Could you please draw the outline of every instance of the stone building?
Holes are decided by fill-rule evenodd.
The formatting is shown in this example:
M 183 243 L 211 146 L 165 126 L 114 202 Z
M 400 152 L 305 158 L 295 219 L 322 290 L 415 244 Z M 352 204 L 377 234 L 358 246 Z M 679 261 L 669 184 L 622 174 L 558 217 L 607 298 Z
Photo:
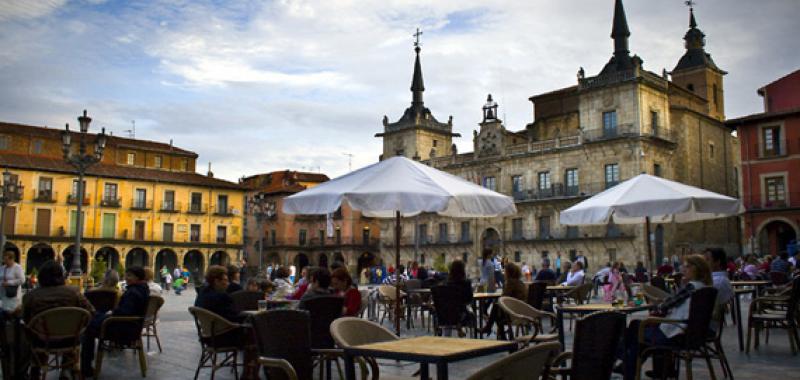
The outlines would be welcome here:
M 283 213 L 283 198 L 330 180 L 325 174 L 284 170 L 246 177 L 239 182 L 246 190 L 247 205 L 245 220 L 245 250 L 249 266 L 286 265 L 295 265 L 298 271 L 308 265 L 327 266 L 336 261 L 344 263 L 352 269 L 371 264 L 378 254 L 378 237 L 379 225 L 375 219 L 362 216 L 360 212 L 351 210 L 346 204 L 331 216 L 330 227 L 326 215 L 295 215 Z M 263 220 L 257 220 L 252 201 L 255 197 L 261 197 L 265 203 Z
M 612 31 L 615 52 L 598 75 L 588 77 L 580 67 L 575 85 L 529 98 L 533 105 L 533 121 L 521 130 L 511 130 L 498 118 L 497 103 L 489 96 L 483 108 L 483 119 L 473 134 L 474 152 L 423 156 L 419 151 L 396 149 L 393 144 L 402 139 L 417 138 L 416 147 L 432 147 L 433 141 L 420 141 L 419 127 L 393 130 L 384 122 L 384 155 L 400 154 L 421 159 L 433 166 L 514 197 L 519 213 L 505 218 L 463 220 L 426 215 L 405 222 L 400 259 L 432 262 L 431 258 L 462 259 L 474 268 L 483 247 L 488 247 L 516 262 L 524 261 L 538 266 L 543 258 L 572 257 L 581 252 L 589 258 L 589 271 L 610 260 L 622 260 L 631 266 L 638 260 L 647 263 L 643 226 L 567 227 L 559 224 L 559 212 L 578 202 L 643 172 L 667 178 L 732 196 L 737 196 L 739 149 L 737 140 L 724 123 L 723 78 L 725 74 L 704 50 L 705 40 L 691 11 L 689 29 L 684 38 L 687 51 L 670 73 L 657 74 L 643 69 L 643 59 L 629 52 L 628 41 L 630 34 L 622 1 L 616 0 Z M 675 253 L 711 246 L 723 246 L 730 254 L 739 252 L 739 224 L 736 217 L 720 220 L 679 225 L 672 224 L 654 225 L 652 234 L 655 264 Z M 381 233 L 385 255 L 393 256 L 393 230 L 385 224 Z M 456 137 L 451 131 L 452 123 L 438 129 L 437 138 Z M 421 90 L 411 86 L 415 101 L 421 98 Z M 417 58 L 414 79 L 422 76 Z

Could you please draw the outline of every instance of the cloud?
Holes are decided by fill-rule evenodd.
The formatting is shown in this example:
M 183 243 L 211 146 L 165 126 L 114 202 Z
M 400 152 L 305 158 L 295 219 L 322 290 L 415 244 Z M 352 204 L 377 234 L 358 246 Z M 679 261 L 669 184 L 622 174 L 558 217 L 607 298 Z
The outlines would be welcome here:
M 48 15 L 60 8 L 66 3 L 66 0 L 39 0 L 35 1 L 25 0 L 3 0 L 0 10 L 0 22 L 17 19 L 33 19 Z

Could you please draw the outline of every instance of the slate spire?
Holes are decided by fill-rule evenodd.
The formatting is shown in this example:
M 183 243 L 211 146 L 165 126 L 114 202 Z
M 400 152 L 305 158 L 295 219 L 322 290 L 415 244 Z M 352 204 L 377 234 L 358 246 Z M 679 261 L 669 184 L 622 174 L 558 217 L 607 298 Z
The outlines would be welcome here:
M 615 0 L 615 7 L 613 24 L 611 36 L 614 40 L 614 45 L 615 49 L 614 54 L 617 56 L 625 56 L 629 55 L 628 40 L 630 33 L 622 0 Z
M 419 37 L 422 33 L 418 28 L 417 31 L 414 35 L 416 39 L 414 43 L 416 56 L 412 81 L 411 89 L 413 97 L 412 98 L 412 105 L 423 105 L 423 99 L 424 85 L 421 66 L 420 59 L 420 52 L 421 50 L 419 41 Z

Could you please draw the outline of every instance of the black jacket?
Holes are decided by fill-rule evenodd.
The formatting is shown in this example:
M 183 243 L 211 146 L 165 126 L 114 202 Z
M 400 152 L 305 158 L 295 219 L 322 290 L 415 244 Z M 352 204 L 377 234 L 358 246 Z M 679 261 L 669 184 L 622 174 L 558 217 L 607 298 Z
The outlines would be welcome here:
M 139 316 L 143 317 L 146 313 L 149 295 L 150 292 L 147 284 L 143 282 L 141 283 L 127 286 L 126 290 L 123 294 L 116 308 L 111 312 L 115 316 Z
M 208 310 L 215 313 L 232 322 L 237 322 L 241 319 L 234 306 L 233 300 L 229 294 L 225 292 L 218 292 L 211 286 L 205 286 L 199 293 L 195 301 L 195 306 Z

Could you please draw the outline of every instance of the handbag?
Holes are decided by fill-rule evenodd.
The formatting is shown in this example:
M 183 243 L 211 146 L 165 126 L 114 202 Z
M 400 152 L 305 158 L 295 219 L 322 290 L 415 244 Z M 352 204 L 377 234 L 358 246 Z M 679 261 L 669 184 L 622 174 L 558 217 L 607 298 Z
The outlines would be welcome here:
M 17 296 L 19 285 L 4 285 L 3 288 L 4 288 L 5 296 L 8 298 L 13 298 Z M 8 267 L 4 268 L 4 279 L 7 279 L 7 271 Z

